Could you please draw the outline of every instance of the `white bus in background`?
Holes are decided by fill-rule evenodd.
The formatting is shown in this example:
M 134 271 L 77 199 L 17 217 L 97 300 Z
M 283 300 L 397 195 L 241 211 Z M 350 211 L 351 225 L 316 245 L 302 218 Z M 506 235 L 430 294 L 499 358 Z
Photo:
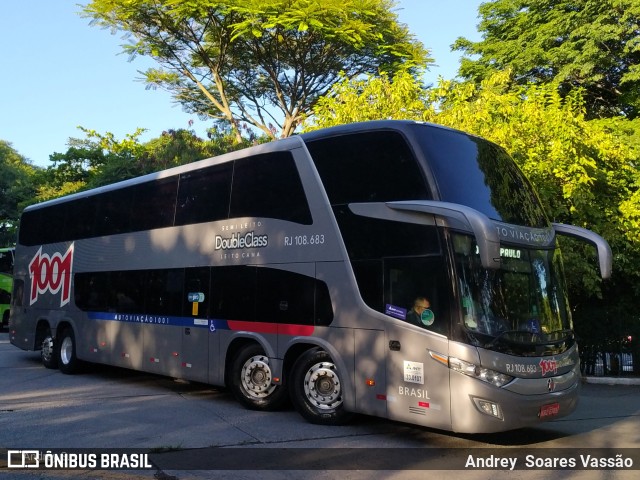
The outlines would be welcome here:
M 17 246 L 9 341 L 23 350 L 41 350 L 44 366 L 72 374 L 82 362 L 102 363 L 228 387 L 242 404 L 253 409 L 276 409 L 289 396 L 297 410 L 309 421 L 324 424 L 343 424 L 353 412 L 459 432 L 494 432 L 529 426 L 570 414 L 576 406 L 580 374 L 579 361 L 556 234 L 568 234 L 596 245 L 603 278 L 611 274 L 611 251 L 602 237 L 581 228 L 549 223 L 534 190 L 502 148 L 477 137 L 443 127 L 407 121 L 383 121 L 348 125 L 292 137 L 28 207 L 22 215 Z

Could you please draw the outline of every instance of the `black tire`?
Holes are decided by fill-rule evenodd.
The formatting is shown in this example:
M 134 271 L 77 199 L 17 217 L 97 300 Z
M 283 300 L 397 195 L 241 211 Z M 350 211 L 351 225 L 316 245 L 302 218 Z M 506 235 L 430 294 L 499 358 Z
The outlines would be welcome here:
M 272 374 L 268 358 L 261 347 L 255 343 L 243 347 L 238 351 L 233 360 L 229 371 L 228 385 L 234 396 L 244 407 L 254 410 L 274 410 L 282 407 L 287 399 L 287 390 L 281 385 L 272 385 Z
M 3 314 L 2 323 L 0 326 L 0 328 L 8 328 L 10 311 L 9 310 L 5 310 L 5 311 Z
M 41 345 L 41 360 L 44 366 L 49 369 L 57 369 L 59 364 L 59 351 L 53 338 L 50 331 L 47 332 L 44 339 Z
M 293 367 L 289 383 L 291 399 L 296 409 L 305 419 L 311 423 L 323 425 L 341 425 L 347 423 L 353 415 L 345 410 L 343 401 L 344 389 L 338 370 L 328 353 L 320 349 L 313 349 L 307 351 L 297 359 Z
M 56 339 L 55 343 L 57 352 L 58 366 L 61 372 L 67 374 L 73 374 L 79 372 L 81 363 L 78 359 L 76 353 L 76 345 L 74 331 L 70 328 L 65 328 L 62 332 Z

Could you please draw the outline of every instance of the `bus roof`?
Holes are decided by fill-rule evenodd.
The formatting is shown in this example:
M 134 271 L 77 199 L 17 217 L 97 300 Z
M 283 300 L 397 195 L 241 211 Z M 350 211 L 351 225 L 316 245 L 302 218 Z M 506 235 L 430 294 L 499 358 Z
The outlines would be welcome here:
M 322 138 L 347 134 L 377 130 L 389 129 L 398 130 L 404 130 L 410 126 L 420 125 L 432 128 L 443 129 L 460 133 L 465 135 L 469 135 L 468 133 L 453 129 L 445 126 L 432 123 L 412 120 L 373 120 L 375 121 L 358 122 L 330 127 L 309 132 L 299 135 L 304 141 L 311 141 Z

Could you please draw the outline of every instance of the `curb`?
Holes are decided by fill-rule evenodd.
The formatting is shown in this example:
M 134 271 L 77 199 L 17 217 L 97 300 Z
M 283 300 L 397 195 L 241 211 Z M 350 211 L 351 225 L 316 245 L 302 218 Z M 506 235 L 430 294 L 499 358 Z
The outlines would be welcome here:
M 640 385 L 640 378 L 635 377 L 633 378 L 606 377 L 583 377 L 583 382 L 592 384 L 611 385 L 622 385 L 627 386 L 636 385 Z

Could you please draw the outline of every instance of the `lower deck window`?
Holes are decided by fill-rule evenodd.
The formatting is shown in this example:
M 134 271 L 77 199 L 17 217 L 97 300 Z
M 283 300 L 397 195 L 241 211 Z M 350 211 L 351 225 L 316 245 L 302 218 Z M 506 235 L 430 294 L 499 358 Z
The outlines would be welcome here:
M 168 269 L 77 273 L 74 278 L 75 303 L 81 310 L 154 315 L 193 316 L 193 297 L 199 295 L 198 316 L 222 319 L 292 324 L 329 325 L 333 319 L 333 310 L 327 285 L 315 278 L 283 270 L 265 267 L 234 266 L 230 267 L 200 267 L 185 269 Z

